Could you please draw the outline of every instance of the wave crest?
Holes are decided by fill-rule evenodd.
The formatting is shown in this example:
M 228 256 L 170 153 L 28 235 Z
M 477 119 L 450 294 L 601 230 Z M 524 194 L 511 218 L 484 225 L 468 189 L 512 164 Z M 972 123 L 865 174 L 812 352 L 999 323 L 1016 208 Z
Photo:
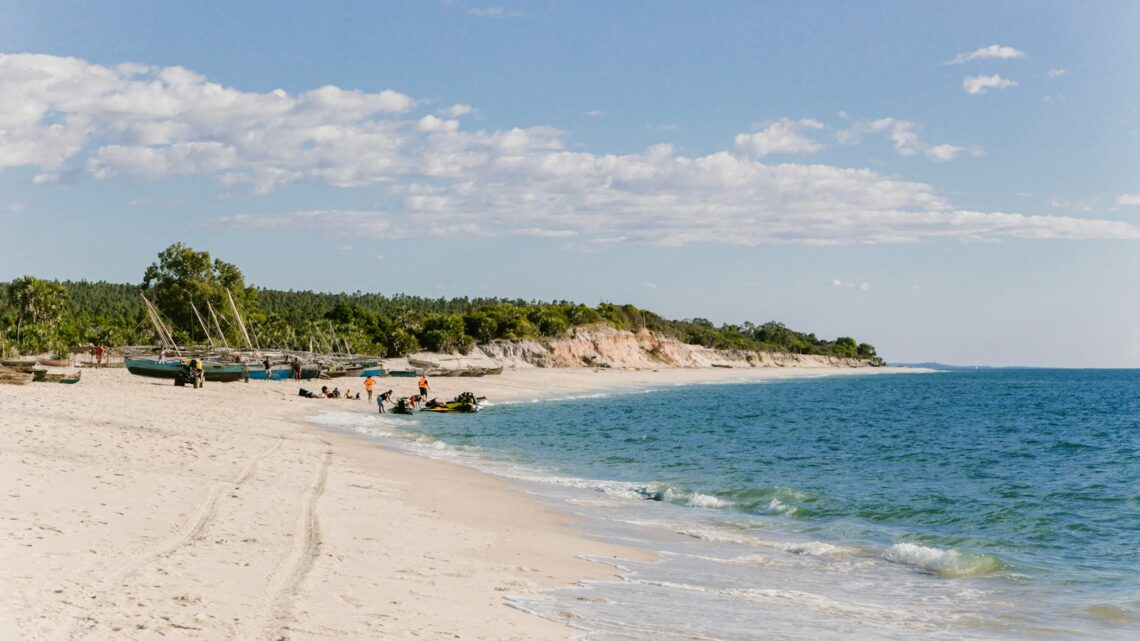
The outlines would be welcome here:
M 932 548 L 910 543 L 896 543 L 888 548 L 881 557 L 887 561 L 913 567 L 949 578 L 960 578 L 986 575 L 1003 570 L 1006 566 L 997 556 L 985 554 L 970 554 L 951 549 L 947 550 Z

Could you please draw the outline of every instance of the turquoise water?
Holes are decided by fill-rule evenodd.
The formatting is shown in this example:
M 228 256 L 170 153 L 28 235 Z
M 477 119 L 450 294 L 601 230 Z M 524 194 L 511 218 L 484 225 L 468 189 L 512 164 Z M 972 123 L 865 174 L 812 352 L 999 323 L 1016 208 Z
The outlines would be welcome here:
M 599 397 L 496 405 L 474 416 L 371 417 L 350 429 L 379 436 L 408 449 L 453 458 L 527 482 L 527 490 L 585 518 L 596 536 L 656 551 L 662 559 L 654 564 L 626 564 L 624 581 L 553 593 L 545 599 L 513 602 L 519 607 L 581 626 L 598 639 L 685 638 L 893 638 L 1018 639 L 1135 638 L 1140 630 L 1140 371 L 985 370 L 931 374 L 842 377 L 741 384 L 689 386 Z

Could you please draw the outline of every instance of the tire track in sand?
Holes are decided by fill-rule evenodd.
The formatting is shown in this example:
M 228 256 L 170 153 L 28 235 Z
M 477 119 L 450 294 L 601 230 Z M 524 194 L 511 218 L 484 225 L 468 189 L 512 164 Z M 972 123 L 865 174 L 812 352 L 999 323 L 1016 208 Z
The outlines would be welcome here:
M 183 527 L 172 536 L 145 552 L 131 557 L 101 580 L 99 584 L 103 587 L 93 596 L 98 602 L 103 600 L 117 587 L 121 587 L 126 580 L 143 568 L 152 563 L 168 556 L 200 537 L 216 513 L 216 505 L 222 491 L 228 488 L 236 489 L 245 483 L 255 472 L 262 461 L 274 455 L 281 447 L 285 439 L 283 435 L 276 438 L 273 446 L 249 460 L 233 481 L 221 482 L 214 484 Z M 79 621 L 68 628 L 64 638 L 70 641 L 85 638 L 99 622 L 89 613 L 80 617 Z
M 332 457 L 332 448 L 330 443 L 321 439 L 325 446 L 321 460 L 314 472 L 311 480 L 301 497 L 301 507 L 289 555 L 280 564 L 268 581 L 266 607 L 259 613 L 256 639 L 260 641 L 278 641 L 287 637 L 281 631 L 289 622 L 298 586 L 309 572 L 320 552 L 321 540 L 320 524 L 316 512 L 317 504 L 325 488 Z M 243 635 L 241 639 L 252 638 Z

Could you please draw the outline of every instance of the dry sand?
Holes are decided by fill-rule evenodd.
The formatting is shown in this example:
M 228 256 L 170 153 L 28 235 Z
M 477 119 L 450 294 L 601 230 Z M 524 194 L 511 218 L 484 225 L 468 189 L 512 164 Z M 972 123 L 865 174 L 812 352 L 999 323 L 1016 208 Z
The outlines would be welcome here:
M 615 575 L 612 567 L 579 559 L 580 555 L 637 558 L 644 553 L 593 541 L 563 514 L 518 492 L 501 480 L 458 466 L 389 451 L 364 440 L 319 429 L 302 418 L 330 407 L 376 412 L 366 401 L 300 399 L 295 381 L 210 384 L 200 390 L 175 387 L 172 382 L 131 376 L 123 369 L 85 370 L 80 384 L 0 385 L 0 640 L 205 639 L 212 640 L 397 639 L 567 639 L 579 634 L 566 626 L 507 607 L 503 597 Z M 499 377 L 432 379 L 432 395 L 446 398 L 467 390 L 499 400 L 756 378 L 871 372 L 866 370 L 772 369 L 748 370 L 509 370 Z M 379 379 L 378 390 L 394 387 L 397 396 L 414 393 L 415 379 Z M 336 379 L 328 384 L 361 388 L 361 379 Z

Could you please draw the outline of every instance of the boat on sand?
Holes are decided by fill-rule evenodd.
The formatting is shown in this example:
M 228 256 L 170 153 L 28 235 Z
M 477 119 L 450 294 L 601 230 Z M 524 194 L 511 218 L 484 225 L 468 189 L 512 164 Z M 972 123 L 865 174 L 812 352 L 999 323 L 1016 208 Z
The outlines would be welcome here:
M 129 372 L 136 375 L 157 378 L 176 379 L 188 362 L 183 360 L 160 361 L 156 359 L 124 357 L 124 362 Z M 217 382 L 231 382 L 243 379 L 247 370 L 241 363 L 235 364 L 224 364 L 212 361 L 202 361 L 204 377 L 206 381 Z M 252 370 L 253 366 L 247 369 Z

